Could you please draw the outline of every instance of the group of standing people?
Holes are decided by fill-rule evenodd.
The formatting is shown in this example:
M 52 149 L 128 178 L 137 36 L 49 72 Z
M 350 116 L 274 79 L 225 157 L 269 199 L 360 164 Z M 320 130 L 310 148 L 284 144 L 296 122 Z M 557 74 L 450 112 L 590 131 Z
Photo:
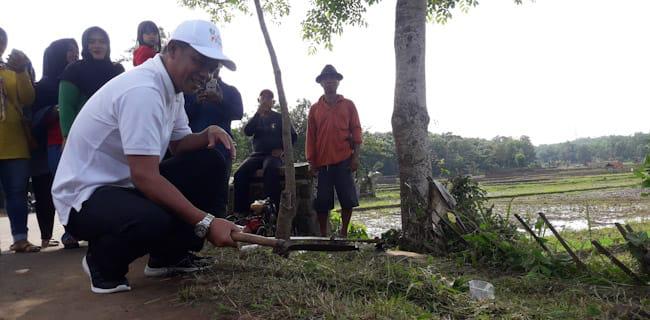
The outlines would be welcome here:
M 98 27 L 90 27 L 82 33 L 81 60 L 79 46 L 73 38 L 65 38 L 54 41 L 44 50 L 42 78 L 36 83 L 30 61 L 20 50 L 13 50 L 6 63 L 0 62 L 1 115 L 0 120 L 0 186 L 6 198 L 6 211 L 9 217 L 13 241 L 10 250 L 18 252 L 38 252 L 41 248 L 60 245 L 59 241 L 52 239 L 55 211 L 51 191 L 53 181 L 67 136 L 77 115 L 90 97 L 109 80 L 124 72 L 122 64 L 112 62 L 110 55 L 110 39 L 106 31 Z M 134 53 L 134 64 L 140 64 L 155 55 L 160 49 L 160 40 L 157 26 L 152 21 L 144 21 L 138 28 L 138 47 Z M 41 235 L 40 247 L 27 241 L 28 192 L 30 179 L 36 214 Z M 67 231 L 60 240 L 66 248 L 79 248 L 78 241 Z M 0 58 L 7 48 L 8 40 L 6 32 L 0 28 Z
M 34 84 L 29 72 L 29 60 L 20 51 L 14 51 L 0 69 L 2 96 L 0 112 L 0 184 L 5 191 L 14 242 L 11 249 L 17 252 L 35 252 L 41 248 L 27 242 L 27 182 L 30 175 L 29 160 L 31 153 L 32 177 L 37 203 L 37 210 L 44 246 L 57 245 L 51 237 L 55 209 L 66 231 L 64 245 L 78 246 L 77 239 L 88 241 L 88 249 L 81 265 L 90 278 L 91 290 L 97 294 L 131 290 L 125 275 L 132 260 L 149 253 L 144 275 L 158 277 L 180 272 L 193 272 L 206 266 L 206 258 L 194 255 L 206 240 L 217 246 L 235 246 L 231 233 L 242 231 L 240 227 L 225 219 L 229 176 L 236 149 L 229 124 L 243 116 L 241 96 L 236 88 L 223 82 L 219 75 L 220 68 L 236 69 L 235 63 L 224 54 L 219 29 L 210 22 L 191 19 L 180 24 L 162 50 L 157 25 L 147 20 L 138 27 L 138 47 L 134 52 L 134 69 L 125 73 L 122 66 L 111 61 L 109 36 L 102 28 L 92 27 L 83 32 L 80 61 L 76 42 L 72 39 L 56 40 L 45 50 L 42 79 Z M 344 77 L 328 64 L 315 80 L 324 88 L 324 94 L 309 112 L 306 153 L 311 172 L 318 176 L 318 193 L 314 204 L 324 236 L 327 229 L 327 215 L 333 207 L 335 189 L 342 207 L 343 227 L 340 234 L 345 237 L 353 206 L 358 206 L 352 173 L 358 166 L 361 127 L 354 103 L 337 94 L 338 83 Z M 253 139 L 253 152 L 235 172 L 235 212 L 248 210 L 248 184 L 252 173 L 260 168 L 264 169 L 265 194 L 278 204 L 280 191 L 278 169 L 282 164 L 282 123 L 280 114 L 272 110 L 274 93 L 266 88 L 259 93 L 259 109 L 243 130 Z M 35 130 L 24 127 L 24 110 L 30 109 Z M 0 57 L 6 47 L 8 37 L 0 31 Z M 31 131 L 40 143 L 29 151 Z M 292 127 L 292 141 L 297 139 Z
M 10 220 L 13 243 L 9 249 L 18 252 L 39 252 L 41 247 L 56 246 L 60 243 L 52 238 L 55 211 L 51 194 L 52 183 L 67 134 L 74 119 L 87 99 L 104 84 L 125 70 L 120 65 L 111 62 L 109 38 L 105 31 L 97 27 L 86 29 L 82 36 L 82 59 L 79 61 L 79 47 L 74 39 L 60 39 L 53 42 L 46 48 L 43 58 L 43 75 L 39 81 L 35 82 L 30 60 L 20 50 L 13 50 L 6 64 L 0 65 L 0 72 L 2 79 L 2 111 L 5 116 L 0 121 L 0 183 L 6 198 L 6 210 Z M 27 240 L 28 189 L 30 176 L 35 200 L 35 209 L 41 233 L 41 243 L 38 247 Z M 78 241 L 67 232 L 61 240 L 67 248 L 78 247 Z M 8 39 L 6 32 L 0 28 L 0 58 L 7 47 Z

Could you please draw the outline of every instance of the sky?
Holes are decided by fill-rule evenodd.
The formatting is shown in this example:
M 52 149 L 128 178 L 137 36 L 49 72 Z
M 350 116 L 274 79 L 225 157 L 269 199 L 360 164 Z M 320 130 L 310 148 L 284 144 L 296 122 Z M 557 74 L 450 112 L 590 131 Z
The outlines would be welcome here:
M 630 135 L 636 132 L 650 132 L 650 43 L 648 36 L 650 29 L 650 0 L 573 0 L 539 0 L 519 5 L 510 0 L 485 1 L 465 12 L 455 11 L 453 19 L 445 25 L 428 23 L 426 57 L 427 106 L 431 120 L 429 131 L 436 133 L 451 132 L 464 137 L 529 136 L 535 145 L 564 142 L 578 138 L 608 135 Z M 364 128 L 376 132 L 390 131 L 395 79 L 395 64 L 393 44 L 395 0 L 385 0 L 368 10 L 366 28 L 347 27 L 342 35 L 334 37 L 334 48 L 331 52 L 321 47 L 316 54 L 308 54 L 309 43 L 302 40 L 300 26 L 308 1 L 292 1 L 292 14 L 275 24 L 267 20 L 271 36 L 279 61 L 289 107 L 304 98 L 315 102 L 323 92 L 314 80 L 325 64 L 333 64 L 344 77 L 339 87 L 339 93 L 355 102 Z M 24 51 L 32 60 L 40 79 L 43 51 L 50 42 L 63 37 L 73 37 L 80 43 L 81 34 L 88 27 L 96 25 L 106 29 L 111 39 L 111 55 L 116 60 L 134 45 L 138 22 L 150 19 L 170 32 L 181 22 L 188 19 L 210 19 L 207 13 L 182 7 L 174 0 L 105 1 L 89 0 L 1 0 L 4 13 L 0 26 L 7 31 L 9 39 L 7 55 L 13 47 Z M 217 23 L 221 31 L 225 52 L 239 67 L 234 73 L 224 68 L 221 74 L 224 81 L 236 86 L 242 94 L 245 112 L 255 113 L 257 95 L 264 87 L 276 91 L 271 64 L 256 17 L 241 15 L 229 23 Z

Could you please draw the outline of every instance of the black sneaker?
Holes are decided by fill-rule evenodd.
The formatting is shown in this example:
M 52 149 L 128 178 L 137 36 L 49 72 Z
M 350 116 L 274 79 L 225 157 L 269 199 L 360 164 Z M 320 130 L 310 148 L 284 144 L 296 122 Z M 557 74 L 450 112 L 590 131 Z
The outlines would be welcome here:
M 163 277 L 185 273 L 190 273 L 202 270 L 210 266 L 211 263 L 210 258 L 200 257 L 189 253 L 178 262 L 171 264 L 160 261 L 154 258 L 150 257 L 144 271 L 145 276 L 150 277 Z
M 113 293 L 125 291 L 130 291 L 131 288 L 126 278 L 119 280 L 106 280 L 97 272 L 95 267 L 92 265 L 92 261 L 88 260 L 86 255 L 82 260 L 82 266 L 84 270 L 89 277 L 91 281 L 91 291 L 95 293 L 102 294 Z

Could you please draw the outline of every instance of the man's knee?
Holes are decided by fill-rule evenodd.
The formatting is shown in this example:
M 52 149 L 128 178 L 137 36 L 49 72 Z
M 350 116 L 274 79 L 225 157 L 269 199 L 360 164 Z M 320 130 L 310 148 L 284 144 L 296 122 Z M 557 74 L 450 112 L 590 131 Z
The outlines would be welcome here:
M 280 171 L 280 166 L 268 166 L 263 169 L 263 175 L 266 179 L 267 178 L 279 179 Z
M 243 181 L 248 178 L 249 174 L 247 171 L 243 170 L 240 168 L 235 172 L 233 176 L 235 182 L 242 181 Z
M 207 167 L 216 167 L 222 170 L 225 170 L 225 165 L 226 161 L 221 153 L 214 149 L 201 149 L 181 154 L 171 159 L 173 161 L 178 161 L 185 166 L 190 166 L 194 168 L 199 168 L 204 169 Z
M 138 218 L 134 222 L 132 232 L 136 234 L 137 237 L 156 239 L 170 233 L 173 228 L 174 220 L 170 213 L 164 212 L 161 208 L 161 210 L 150 211 L 141 213 Z
M 199 164 L 205 165 L 225 170 L 226 160 L 222 154 L 215 149 L 203 149 L 191 152 L 192 157 L 194 161 Z

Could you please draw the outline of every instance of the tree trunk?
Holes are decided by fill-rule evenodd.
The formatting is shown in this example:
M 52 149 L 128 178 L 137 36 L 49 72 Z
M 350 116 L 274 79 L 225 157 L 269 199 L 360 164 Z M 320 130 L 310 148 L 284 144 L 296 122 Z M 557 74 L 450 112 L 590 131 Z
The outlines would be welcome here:
M 257 14 L 259 22 L 271 60 L 275 78 L 282 116 L 282 132 L 284 153 L 285 173 L 285 188 L 282 193 L 278 215 L 276 234 L 276 238 L 283 239 L 289 239 L 291 232 L 293 219 L 296 214 L 296 190 L 293 148 L 291 138 L 291 125 L 286 98 L 283 87 L 280 68 L 267 27 L 266 26 L 262 9 L 259 0 L 254 0 Z
M 400 187 L 403 239 L 402 246 L 412 250 L 434 252 L 444 247 L 442 238 L 438 231 L 439 217 L 430 210 L 430 195 L 428 177 L 432 177 L 432 168 L 429 150 L 428 126 L 429 120 L 426 104 L 425 59 L 425 41 L 427 0 L 398 0 L 396 6 L 395 35 L 394 39 L 396 68 L 396 78 L 392 124 L 400 170 Z

